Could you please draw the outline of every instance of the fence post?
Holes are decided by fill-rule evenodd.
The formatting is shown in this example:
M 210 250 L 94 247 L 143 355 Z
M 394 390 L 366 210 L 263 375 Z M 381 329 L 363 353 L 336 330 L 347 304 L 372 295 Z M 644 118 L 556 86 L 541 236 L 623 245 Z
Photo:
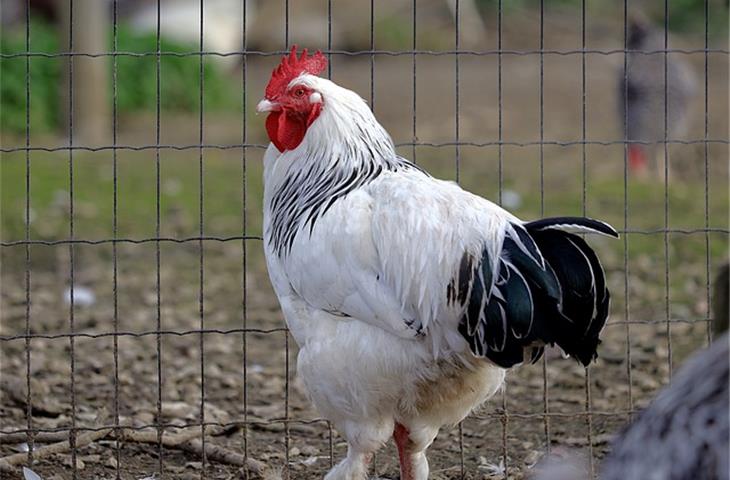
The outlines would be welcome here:
M 75 144 L 89 146 L 98 146 L 107 143 L 111 128 L 109 81 L 109 56 L 96 57 L 74 56 L 72 61 L 69 56 L 64 63 L 65 74 L 60 97 L 64 101 L 61 110 L 64 115 L 62 122 L 69 134 L 69 68 L 73 60 L 73 80 L 72 84 L 73 104 L 73 135 Z M 71 0 L 61 0 L 59 14 L 60 25 L 61 51 L 68 51 L 70 30 L 73 27 L 73 48 L 71 53 L 96 54 L 108 52 L 109 12 L 109 2 L 97 0 L 73 0 L 73 16 L 71 16 Z

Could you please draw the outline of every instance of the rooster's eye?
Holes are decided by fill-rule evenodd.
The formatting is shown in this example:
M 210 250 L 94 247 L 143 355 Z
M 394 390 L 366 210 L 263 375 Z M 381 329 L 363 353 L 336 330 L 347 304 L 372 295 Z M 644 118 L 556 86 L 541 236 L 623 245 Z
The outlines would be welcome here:
M 300 88 L 295 90 L 294 95 L 297 97 L 302 97 L 305 93 L 304 89 Z

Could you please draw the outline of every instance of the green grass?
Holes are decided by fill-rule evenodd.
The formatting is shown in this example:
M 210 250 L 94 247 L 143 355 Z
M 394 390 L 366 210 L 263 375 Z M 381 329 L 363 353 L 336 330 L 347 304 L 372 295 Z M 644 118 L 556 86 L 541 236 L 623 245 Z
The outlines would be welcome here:
M 707 236 L 701 231 L 705 223 L 704 186 L 702 181 L 673 182 L 668 193 L 670 228 L 700 230 L 690 234 L 672 233 L 664 237 L 664 188 L 661 182 L 629 182 L 628 187 L 630 230 L 660 230 L 654 233 L 630 233 L 620 240 L 590 238 L 607 268 L 614 295 L 614 312 L 623 312 L 624 254 L 628 254 L 632 315 L 648 319 L 663 318 L 666 291 L 665 259 L 669 257 L 671 317 L 702 318 L 707 263 L 713 273 L 719 261 L 728 255 L 727 235 L 715 232 Z M 133 239 L 156 238 L 158 192 L 154 151 L 119 151 L 117 162 L 117 237 Z M 74 215 L 74 235 L 76 239 L 101 240 L 113 237 L 114 178 L 111 152 L 76 152 L 73 157 Z M 197 150 L 176 151 L 162 150 L 160 157 L 160 236 L 184 239 L 199 236 L 200 192 L 199 158 Z M 243 175 L 240 150 L 205 150 L 203 162 L 203 235 L 218 237 L 237 237 L 243 234 Z M 31 239 L 60 240 L 69 238 L 69 153 L 32 152 L 30 159 Z M 0 236 L 5 243 L 25 238 L 26 158 L 22 152 L 4 155 L 0 168 Z M 624 186 L 622 177 L 588 179 L 586 208 L 590 216 L 603 219 L 622 230 L 624 225 Z M 576 171 L 563 171 L 552 168 L 545 184 L 545 215 L 581 215 L 581 183 Z M 250 151 L 246 174 L 248 235 L 261 235 L 263 185 L 260 151 Z M 524 219 L 540 218 L 541 200 L 537 171 L 529 168 L 523 176 L 506 175 L 504 186 L 521 194 L 522 204 L 513 212 Z M 479 163 L 463 165 L 461 182 L 467 189 L 496 201 L 499 192 L 491 164 Z M 713 178 L 709 200 L 710 227 L 728 229 L 728 192 L 720 178 Z M 206 244 L 213 249 L 206 256 L 208 267 L 223 273 L 230 264 L 240 264 L 239 242 Z M 196 242 L 180 245 L 164 243 L 166 266 L 192 264 L 197 257 Z M 444 152 L 418 155 L 422 165 L 438 178 L 454 178 L 454 164 L 442 162 Z M 21 246 L 1 249 L 5 275 L 24 270 Z M 33 268 L 50 268 L 57 263 L 58 247 L 33 247 Z M 83 262 L 110 262 L 110 249 L 103 247 L 83 247 Z M 151 258 L 133 252 L 150 252 L 141 247 L 125 246 L 127 267 L 140 257 L 137 268 L 146 269 Z M 264 276 L 264 263 L 259 241 L 249 251 L 249 268 Z M 197 267 L 191 267 L 176 275 L 196 275 Z M 558 159 L 546 157 L 548 164 Z
M 114 179 L 111 153 L 75 153 L 73 161 L 74 226 L 76 238 L 108 238 L 113 232 Z M 157 185 L 155 155 L 148 151 L 139 153 L 119 152 L 117 162 L 117 232 L 119 237 L 154 237 L 156 228 Z M 70 167 L 67 153 L 34 153 L 30 162 L 30 187 L 32 219 L 30 233 L 32 238 L 47 239 L 67 238 L 69 234 L 69 215 Z M 200 193 L 198 152 L 162 152 L 160 164 L 160 218 L 161 234 L 165 236 L 197 236 Z M 241 235 L 242 196 L 241 163 L 210 150 L 204 157 L 203 208 L 206 234 L 224 236 Z M 5 154 L 1 168 L 2 239 L 23 238 L 25 225 L 25 182 L 26 167 L 24 154 Z M 253 230 L 260 234 L 261 170 L 255 164 L 247 185 L 252 203 Z
M 112 157 L 110 152 L 76 152 L 73 157 L 75 233 L 77 237 L 100 238 L 112 235 L 114 186 Z M 138 152 L 120 151 L 117 161 L 118 237 L 142 237 L 155 235 L 157 186 L 155 156 L 153 150 Z M 67 153 L 32 152 L 30 161 L 31 238 L 56 239 L 68 236 L 69 157 Z M 162 150 L 160 165 L 160 221 L 162 235 L 197 235 L 200 197 L 199 160 L 197 150 L 174 152 Z M 242 210 L 242 169 L 240 152 L 205 150 L 203 164 L 203 205 L 205 233 L 218 236 L 240 235 Z M 24 238 L 26 156 L 20 152 L 4 155 L 0 173 L 2 225 L 1 230 L 4 241 Z M 629 229 L 652 230 L 664 228 L 664 185 L 660 182 L 628 182 Z M 700 182 L 673 182 L 668 192 L 670 228 L 695 230 L 705 228 L 704 185 Z M 589 215 L 604 219 L 622 228 L 624 186 L 621 178 L 591 179 L 587 194 Z M 250 233 L 261 234 L 262 168 L 258 156 L 247 164 L 247 196 Z M 552 186 L 549 179 L 545 189 L 546 215 L 580 214 L 580 186 L 577 182 L 568 189 Z M 512 188 L 522 195 L 522 205 L 514 212 L 526 219 L 540 216 L 540 190 L 528 186 L 538 179 L 507 180 L 504 188 Z M 709 216 L 712 228 L 727 228 L 728 196 L 727 189 L 714 189 L 709 197 Z M 497 199 L 497 185 L 485 186 L 484 174 L 477 173 L 462 177 L 462 184 L 468 189 L 492 199 Z M 656 242 L 653 235 L 632 235 L 631 245 L 639 251 L 654 251 Z M 453 166 L 425 159 L 424 166 L 436 176 L 448 178 L 453 176 Z

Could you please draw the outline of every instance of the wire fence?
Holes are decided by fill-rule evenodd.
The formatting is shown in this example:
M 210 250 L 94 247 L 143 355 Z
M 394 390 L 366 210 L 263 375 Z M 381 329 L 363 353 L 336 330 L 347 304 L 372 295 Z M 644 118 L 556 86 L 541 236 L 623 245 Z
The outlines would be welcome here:
M 243 432 L 229 445 L 245 478 L 257 472 L 251 461 L 261 450 L 255 430 L 263 425 L 281 425 L 283 476 L 297 478 L 310 473 L 292 469 L 292 445 L 298 436 L 325 443 L 326 463 L 336 462 L 337 435 L 325 419 L 300 417 L 292 408 L 292 347 L 285 325 L 267 328 L 253 324 L 249 315 L 249 298 L 258 285 L 251 285 L 249 271 L 251 249 L 260 249 L 261 236 L 252 232 L 250 224 L 250 150 L 260 151 L 267 145 L 250 142 L 250 128 L 245 113 L 250 109 L 249 84 L 251 58 L 286 55 L 291 42 L 289 1 L 284 2 L 283 50 L 249 51 L 247 1 L 242 4 L 240 51 L 205 51 L 204 32 L 208 27 L 203 0 L 199 9 L 199 51 L 181 52 L 161 50 L 161 7 L 157 0 L 156 52 L 118 51 L 118 1 L 113 2 L 112 51 L 97 53 L 75 52 L 77 32 L 86 27 L 75 22 L 73 0 L 69 0 L 68 44 L 65 53 L 34 52 L 30 1 L 25 15 L 25 52 L 2 53 L 1 59 L 25 58 L 26 122 L 24 145 L 1 146 L 0 153 L 24 155 L 24 238 L 3 238 L 1 245 L 5 255 L 23 255 L 23 332 L 2 331 L 0 343 L 5 350 L 15 342 L 23 341 L 25 426 L 6 424 L 0 430 L 0 444 L 28 442 L 20 464 L 34 468 L 50 461 L 44 451 L 51 442 L 68 441 L 69 464 L 62 466 L 75 478 L 84 478 L 79 452 L 96 439 L 112 438 L 115 478 L 126 478 L 131 460 L 123 454 L 124 443 L 133 441 L 130 432 L 153 433 L 147 442 L 158 462 L 154 473 L 161 478 L 175 477 L 169 466 L 181 460 L 170 453 L 174 447 L 165 439 L 186 429 L 195 429 L 195 436 L 187 437 L 188 450 L 200 456 L 200 478 L 220 478 L 216 462 L 227 463 L 215 446 L 219 434 L 236 430 Z M 607 268 L 622 275 L 616 295 L 624 298 L 620 320 L 610 320 L 607 329 L 623 328 L 624 346 L 622 364 L 627 403 L 610 410 L 594 408 L 595 390 L 594 366 L 583 370 L 582 403 L 566 411 L 555 409 L 554 395 L 560 395 L 550 383 L 551 359 L 543 357 L 539 381 L 540 412 L 510 410 L 511 382 L 490 403 L 495 407 L 469 418 L 499 424 L 500 475 L 508 479 L 523 462 L 512 451 L 523 429 L 521 421 L 539 422 L 544 450 L 550 452 L 558 422 L 583 422 L 590 475 L 595 476 L 598 468 L 598 428 L 607 433 L 603 418 L 625 420 L 637 411 L 633 362 L 633 326 L 664 326 L 669 376 L 674 368 L 672 326 L 706 324 L 705 338 L 711 339 L 711 277 L 714 267 L 710 244 L 714 235 L 726 243 L 730 229 L 711 223 L 711 147 L 727 148 L 728 136 L 711 137 L 709 73 L 710 56 L 729 57 L 728 49 L 711 48 L 709 36 L 710 0 L 704 2 L 704 48 L 685 49 L 669 48 L 670 1 L 664 0 L 663 49 L 629 50 L 629 1 L 622 2 L 624 49 L 587 48 L 587 1 L 580 1 L 580 49 L 550 49 L 545 46 L 545 1 L 539 1 L 539 49 L 503 49 L 504 0 L 496 1 L 497 49 L 465 50 L 460 46 L 460 1 L 455 0 L 453 50 L 419 50 L 417 31 L 419 1 L 411 1 L 411 48 L 407 50 L 381 50 L 376 48 L 376 1 L 369 1 L 369 50 L 337 50 L 333 44 L 333 2 L 327 1 L 327 47 L 323 52 L 329 57 L 364 57 L 369 59 L 369 103 L 374 110 L 391 99 L 376 95 L 377 76 L 376 60 L 382 57 L 411 57 L 410 139 L 395 144 L 418 163 L 424 148 L 437 149 L 453 161 L 454 179 L 460 183 L 468 173 L 462 149 L 493 147 L 497 153 L 497 203 L 504 203 L 506 148 L 538 148 L 539 215 L 546 214 L 546 147 L 580 148 L 580 213 L 589 215 L 588 147 L 623 146 L 623 158 L 621 203 L 623 258 Z M 622 139 L 599 140 L 588 138 L 588 63 L 590 56 L 618 56 L 626 72 L 630 53 L 664 57 L 664 138 L 655 141 Z M 636 228 L 630 223 L 630 177 L 628 153 L 631 144 L 658 146 L 667 158 L 672 145 L 696 145 L 702 147 L 703 226 L 674 226 L 670 221 L 670 162 L 664 162 L 661 228 Z M 74 100 L 75 58 L 108 58 L 112 66 L 112 141 L 110 145 L 80 145 L 75 136 Z M 119 143 L 118 60 L 123 57 L 150 57 L 156 60 L 156 97 L 154 144 Z M 166 56 L 199 58 L 199 81 L 197 142 L 184 144 L 162 142 L 161 63 Z M 67 145 L 44 145 L 31 141 L 32 78 L 30 64 L 32 58 L 68 59 Z M 220 144 L 206 142 L 204 63 L 207 57 L 240 57 L 242 98 L 240 142 Z M 112 236 L 108 238 L 79 238 L 76 222 L 76 154 L 82 152 L 110 152 L 112 157 Z M 68 222 L 66 235 L 56 238 L 32 238 L 32 164 L 35 153 L 66 154 L 68 186 Z M 177 151 L 197 152 L 197 234 L 179 237 L 162 234 L 162 155 Z M 154 235 L 137 237 L 120 235 L 120 218 L 118 152 L 154 152 L 154 165 L 148 167 L 155 180 Z M 580 58 L 580 139 L 556 141 L 545 136 L 545 59 L 551 56 L 567 56 Z M 668 55 L 703 56 L 703 134 L 701 138 L 671 138 L 668 122 Z M 197 339 L 199 395 L 195 422 L 163 422 L 165 390 L 163 343 L 167 337 L 189 337 Z M 122 422 L 120 340 L 126 338 L 154 338 L 155 404 L 154 421 L 132 425 Z M 453 125 L 441 127 L 452 130 L 452 141 L 422 141 L 418 129 L 419 60 L 424 56 L 453 58 Z M 112 313 L 106 328 L 96 332 L 85 331 L 77 326 L 77 250 L 83 246 L 111 247 Z M 51 427 L 38 425 L 35 377 L 33 342 L 42 340 L 67 340 L 70 406 L 67 424 Z M 206 228 L 206 156 L 210 151 L 240 151 L 240 178 L 229 180 L 240 184 L 241 235 L 211 235 Z M 463 58 L 492 56 L 497 58 L 497 137 L 476 141 L 463 139 Z M 519 141 L 504 139 L 504 83 L 509 81 L 503 69 L 503 60 L 512 56 L 536 58 L 539 64 L 537 140 Z M 68 308 L 65 327 L 57 333 L 40 332 L 31 311 L 34 276 L 42 274 L 32 260 L 33 247 L 65 249 L 68 262 Z M 165 246 L 180 248 L 193 245 L 197 262 L 197 325 L 193 328 L 165 328 L 162 292 L 164 264 L 162 250 Z M 154 325 L 141 330 L 124 327 L 125 311 L 119 307 L 120 247 L 149 245 L 155 249 L 150 271 L 154 279 Z M 112 372 L 106 372 L 111 383 L 111 413 L 94 426 L 78 424 L 80 410 L 77 341 L 106 339 L 112 340 Z M 214 328 L 209 326 L 206 290 L 210 273 L 205 269 L 208 244 L 239 244 L 240 296 L 238 327 Z M 284 385 L 282 391 L 283 415 L 264 420 L 250 418 L 251 335 L 277 337 L 283 352 Z M 662 236 L 663 314 L 657 318 L 636 318 L 629 309 L 633 266 L 629 245 L 637 236 Z M 207 405 L 212 392 L 206 381 L 214 364 L 208 356 L 209 345 L 221 336 L 236 337 L 241 360 L 239 381 L 241 410 L 230 423 L 211 419 Z M 671 307 L 673 270 L 682 267 L 671 262 L 671 243 L 674 236 L 701 238 L 704 273 L 701 288 L 706 307 L 702 312 L 673 314 Z M 484 465 L 476 465 L 469 426 L 459 425 L 450 462 L 458 467 L 444 472 L 455 477 L 470 477 Z M 624 77 L 624 99 L 628 99 L 628 78 Z M 317 427 L 314 433 L 297 428 L 303 425 Z M 333 77 L 333 61 L 329 61 L 328 76 Z M 1 467 L 3 477 L 14 470 Z M 0 468 L 11 456 L 0 457 Z

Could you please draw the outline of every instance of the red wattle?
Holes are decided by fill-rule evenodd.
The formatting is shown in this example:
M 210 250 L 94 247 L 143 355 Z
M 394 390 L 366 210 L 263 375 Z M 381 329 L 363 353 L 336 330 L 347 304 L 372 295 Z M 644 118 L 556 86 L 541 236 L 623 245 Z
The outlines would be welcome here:
M 269 137 L 279 151 L 282 152 L 295 149 L 302 141 L 306 132 L 307 123 L 300 115 L 289 113 L 285 110 L 270 113 L 266 120 L 266 129 Z
M 266 119 L 265 125 L 267 132 L 269 138 L 279 151 L 283 151 L 283 146 L 279 143 L 278 138 L 278 129 L 279 117 L 281 113 L 280 111 L 276 111 L 269 114 Z

